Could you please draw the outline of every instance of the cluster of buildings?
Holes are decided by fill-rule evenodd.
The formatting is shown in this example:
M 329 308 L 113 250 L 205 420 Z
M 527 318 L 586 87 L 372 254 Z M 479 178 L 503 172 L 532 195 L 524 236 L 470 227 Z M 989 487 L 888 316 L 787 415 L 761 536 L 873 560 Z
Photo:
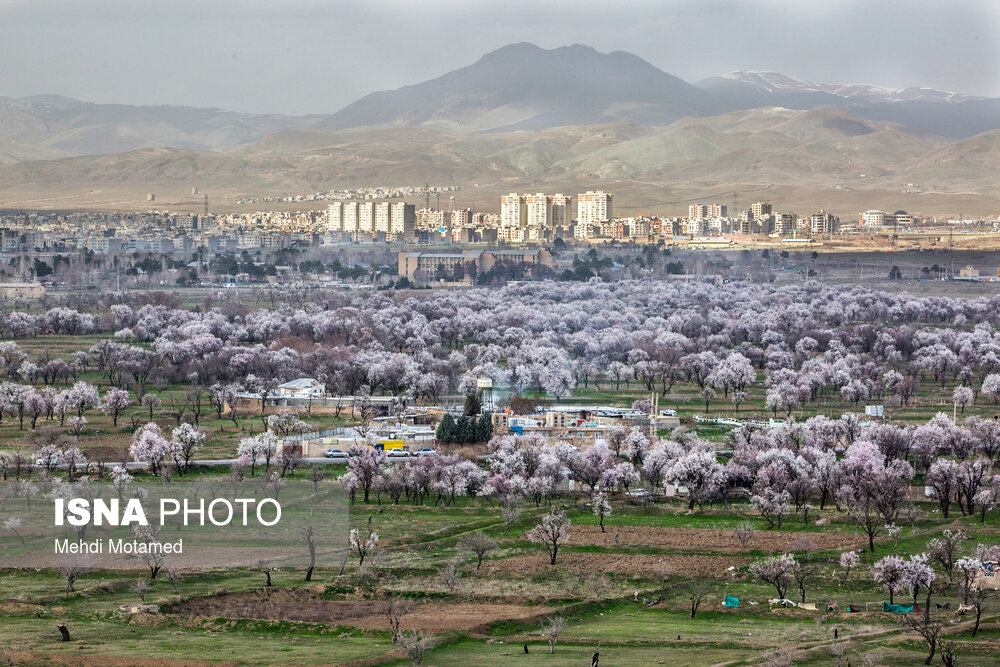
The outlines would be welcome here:
M 413 241 L 417 220 L 415 205 L 397 201 L 358 201 L 335 202 L 327 207 L 326 214 L 326 232 L 340 232 L 342 238 L 347 237 L 353 240 Z
M 604 237 L 604 228 L 613 223 L 613 194 L 602 191 L 589 191 L 577 195 L 576 219 L 572 218 L 572 196 L 560 194 L 548 195 L 543 193 L 527 194 L 510 193 L 501 197 L 498 236 L 498 240 L 510 242 L 540 241 L 552 239 L 556 237 L 586 239 Z
M 208 215 L 165 211 L 127 212 L 82 212 L 0 211 L 0 255 L 67 255 L 81 253 L 109 256 L 140 253 L 150 254 L 231 253 L 292 247 L 305 248 L 340 244 L 385 242 L 422 244 L 547 245 L 556 239 L 600 242 L 605 240 L 642 243 L 685 238 L 689 244 L 719 245 L 735 235 L 780 237 L 783 241 L 810 240 L 835 234 L 869 234 L 889 230 L 900 233 L 918 231 L 917 227 L 938 225 L 986 228 L 996 232 L 1000 222 L 993 220 L 919 218 L 904 211 L 867 210 L 842 224 L 838 217 L 822 209 L 806 217 L 775 209 L 769 201 L 756 201 L 743 211 L 722 203 L 692 203 L 685 217 L 667 217 L 648 213 L 616 218 L 613 193 L 594 189 L 574 195 L 537 193 L 510 193 L 500 197 L 499 212 L 456 208 L 452 196 L 444 209 L 431 206 L 431 196 L 452 191 L 456 188 L 423 186 L 359 188 L 304 195 L 304 200 L 323 199 L 330 202 L 323 210 L 265 211 Z M 424 200 L 419 208 L 405 199 Z
M 241 205 L 257 203 L 301 203 L 320 201 L 397 199 L 435 196 L 439 198 L 443 194 L 448 195 L 459 190 L 459 186 L 432 186 L 428 184 L 423 186 L 379 186 L 350 188 L 303 194 L 273 196 L 245 197 L 235 201 Z
M 554 265 L 552 252 L 542 247 L 530 250 L 492 249 L 465 249 L 454 252 L 445 252 L 401 251 L 398 255 L 398 274 L 413 282 L 424 283 L 433 281 L 472 284 L 478 275 L 489 271 L 499 264 L 504 263 L 525 266 L 537 265 L 550 267 Z
M 771 203 L 766 201 L 757 201 L 748 208 L 729 218 L 728 206 L 721 204 L 693 204 L 689 206 L 688 218 L 674 221 L 674 235 L 701 236 L 733 234 L 793 236 L 797 235 L 820 236 L 834 234 L 839 230 L 839 218 L 822 209 L 808 217 L 798 217 L 793 213 L 775 211 Z
M 875 209 L 871 209 L 860 214 L 858 222 L 860 226 L 865 229 L 877 229 L 885 227 L 907 227 L 911 226 L 916 222 L 922 222 L 923 220 L 916 218 L 905 211 L 899 210 L 894 213 L 887 213 L 883 211 Z

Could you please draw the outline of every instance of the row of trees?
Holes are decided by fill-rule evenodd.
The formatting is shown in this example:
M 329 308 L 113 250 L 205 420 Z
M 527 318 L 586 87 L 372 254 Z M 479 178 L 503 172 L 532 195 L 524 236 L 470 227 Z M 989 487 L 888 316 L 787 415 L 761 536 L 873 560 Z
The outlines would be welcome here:
M 777 415 L 818 400 L 836 398 L 856 403 L 892 398 L 906 405 L 926 382 L 960 384 L 953 398 L 962 409 L 982 395 L 1000 401 L 1000 340 L 995 299 L 960 300 L 916 297 L 810 283 L 793 287 L 625 282 L 612 284 L 593 282 L 559 286 L 546 284 L 457 292 L 432 292 L 401 301 L 386 294 L 319 294 L 306 306 L 251 310 L 230 301 L 201 312 L 163 304 L 132 305 L 127 295 L 106 295 L 106 309 L 84 312 L 59 305 L 43 313 L 0 313 L 0 331 L 12 338 L 49 333 L 113 332 L 118 342 L 105 340 L 68 361 L 42 357 L 29 361 L 14 340 L 2 345 L 0 360 L 9 376 L 53 383 L 94 367 L 119 388 L 134 384 L 141 395 L 146 383 L 194 382 L 203 386 L 241 381 L 248 373 L 272 382 L 305 375 L 322 380 L 334 394 L 355 395 L 359 390 L 437 398 L 449 392 L 468 390 L 479 377 L 562 398 L 577 385 L 620 388 L 636 385 L 667 394 L 677 382 L 690 382 L 740 406 L 763 373 L 766 407 Z

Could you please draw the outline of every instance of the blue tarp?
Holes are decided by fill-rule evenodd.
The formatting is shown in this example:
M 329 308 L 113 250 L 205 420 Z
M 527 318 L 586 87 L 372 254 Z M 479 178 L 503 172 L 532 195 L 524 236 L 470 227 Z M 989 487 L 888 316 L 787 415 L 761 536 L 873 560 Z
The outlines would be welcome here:
M 911 613 L 914 609 L 914 605 L 905 605 L 891 604 L 883 601 L 883 611 L 889 613 Z
M 741 605 L 739 599 L 733 596 L 726 594 L 725 596 L 725 600 L 723 604 L 724 606 L 737 608 Z

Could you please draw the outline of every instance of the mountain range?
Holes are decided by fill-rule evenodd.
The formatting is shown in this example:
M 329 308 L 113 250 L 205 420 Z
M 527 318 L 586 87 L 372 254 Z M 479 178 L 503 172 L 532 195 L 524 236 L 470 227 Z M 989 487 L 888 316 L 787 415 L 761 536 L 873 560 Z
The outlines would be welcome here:
M 334 114 L 302 116 L 261 115 L 185 107 L 94 104 L 57 96 L 0 99 L 0 193 L 31 187 L 38 192 L 99 185 L 144 188 L 166 184 L 223 188 L 244 193 L 313 191 L 343 186 L 432 182 L 490 189 L 617 182 L 702 188 L 732 184 L 781 184 L 792 187 L 997 194 L 1000 185 L 1000 100 L 922 88 L 894 90 L 864 85 L 815 84 L 772 72 L 735 72 L 690 84 L 627 52 L 600 53 L 581 44 L 546 50 L 530 44 L 513 44 L 488 54 L 475 63 L 422 83 L 368 95 Z

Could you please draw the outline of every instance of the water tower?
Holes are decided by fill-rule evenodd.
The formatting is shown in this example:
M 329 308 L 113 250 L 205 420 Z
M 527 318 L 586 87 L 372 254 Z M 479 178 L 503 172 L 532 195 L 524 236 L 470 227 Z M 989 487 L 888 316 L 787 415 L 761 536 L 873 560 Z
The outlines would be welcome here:
M 477 378 L 477 393 L 480 400 L 482 412 L 494 412 L 493 384 L 491 378 Z

